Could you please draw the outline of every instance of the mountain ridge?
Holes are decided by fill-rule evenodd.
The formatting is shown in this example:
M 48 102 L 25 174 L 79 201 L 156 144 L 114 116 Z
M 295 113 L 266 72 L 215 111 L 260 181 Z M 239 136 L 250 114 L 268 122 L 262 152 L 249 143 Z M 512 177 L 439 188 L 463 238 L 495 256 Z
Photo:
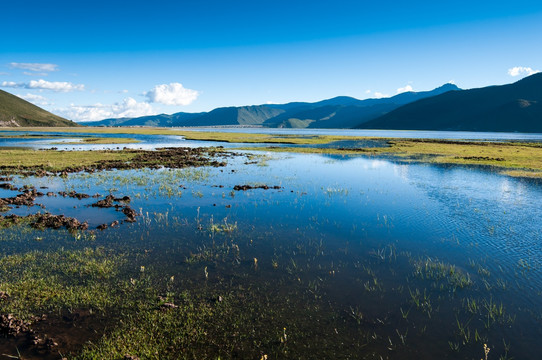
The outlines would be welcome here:
M 86 122 L 81 124 L 93 126 L 159 126 L 172 127 L 195 126 L 229 126 L 234 125 L 243 126 L 287 127 L 332 128 L 351 128 L 360 123 L 360 120 L 367 121 L 382 115 L 406 103 L 452 90 L 461 90 L 456 86 L 449 83 L 430 91 L 416 92 L 406 92 L 387 98 L 366 99 L 362 100 L 347 96 L 340 96 L 311 103 L 307 102 L 292 102 L 284 104 L 270 104 L 224 107 L 217 108 L 205 113 L 177 113 L 169 115 L 163 114 L 136 118 L 116 119 L 106 119 L 95 122 Z
M 490 86 L 460 91 L 453 91 L 412 102 L 368 122 L 360 122 L 355 128 L 377 129 L 442 130 L 477 131 L 532 132 L 542 132 L 542 73 L 538 73 L 510 84 Z

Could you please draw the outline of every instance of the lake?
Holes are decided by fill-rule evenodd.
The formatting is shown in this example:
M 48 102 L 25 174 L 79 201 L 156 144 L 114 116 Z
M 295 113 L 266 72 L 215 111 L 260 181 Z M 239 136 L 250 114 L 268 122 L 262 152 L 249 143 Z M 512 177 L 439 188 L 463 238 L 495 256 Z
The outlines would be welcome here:
M 271 358 L 454 359 L 484 359 L 484 343 L 490 348 L 488 359 L 534 359 L 540 355 L 542 330 L 542 207 L 541 181 L 508 177 L 483 168 L 405 163 L 372 157 L 331 155 L 248 153 L 242 152 L 228 159 L 225 167 L 111 171 L 70 174 L 66 177 L 16 177 L 10 182 L 19 187 L 30 185 L 55 195 L 37 198 L 42 207 L 20 207 L 6 212 L 23 215 L 38 211 L 69 215 L 88 222 L 90 229 L 117 221 L 122 224 L 99 231 L 74 232 L 13 227 L 0 230 L 2 281 L 13 283 L 7 293 L 34 294 L 24 286 L 33 263 L 59 288 L 80 287 L 85 294 L 91 284 L 107 287 L 91 299 L 75 298 L 72 304 L 49 300 L 64 296 L 63 289 L 29 306 L 36 315 L 49 311 L 49 318 L 38 324 L 59 346 L 49 351 L 34 348 L 18 338 L 0 339 L 0 353 L 15 355 L 18 348 L 24 358 L 58 358 L 59 353 L 91 358 L 122 348 L 114 341 L 123 333 L 123 344 L 147 339 L 133 330 L 134 320 L 143 329 L 159 321 L 158 332 L 170 326 L 185 337 L 171 340 L 189 358 Z M 124 217 L 120 209 L 91 207 L 97 198 L 77 199 L 57 195 L 60 191 L 131 197 L 130 206 L 138 212 L 137 223 L 122 223 Z M 187 141 L 174 136 L 125 135 L 143 142 L 126 146 L 144 147 L 228 145 L 209 142 Z M 439 138 L 542 140 L 541 134 L 439 133 Z M 40 268 L 40 256 L 67 263 L 83 250 L 93 265 L 72 272 L 68 267 Z M 348 132 L 344 135 L 377 136 L 435 137 L 435 132 Z M 7 139 L 3 144 L 36 148 L 54 146 L 46 140 Z M 177 315 L 184 325 L 181 329 L 162 319 L 184 307 L 198 310 Z M 96 145 L 53 145 L 60 148 L 103 148 Z M 0 197 L 14 196 L 19 191 L 0 189 Z M 120 303 L 108 298 L 122 288 Z M 80 350 L 89 338 L 96 347 Z M 168 346 L 163 345 L 164 357 L 173 357 Z M 333 131 L 310 131 L 310 134 L 337 134 Z M 236 185 L 251 185 L 253 189 L 235 190 Z M 102 277 L 86 277 L 99 270 Z M 184 332 L 188 324 L 202 324 Z M 152 315 L 137 318 L 138 311 Z M 155 298 L 160 305 L 147 305 Z

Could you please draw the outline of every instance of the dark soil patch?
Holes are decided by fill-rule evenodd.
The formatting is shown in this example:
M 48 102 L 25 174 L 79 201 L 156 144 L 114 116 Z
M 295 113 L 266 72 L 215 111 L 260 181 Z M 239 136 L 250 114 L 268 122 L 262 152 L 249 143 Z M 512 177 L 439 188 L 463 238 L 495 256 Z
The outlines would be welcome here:
M 1 189 L 14 190 L 18 190 L 18 188 L 11 184 L 7 183 L 1 183 L 0 186 Z
M 235 185 L 233 189 L 236 191 L 244 191 L 252 189 L 262 189 L 266 190 L 271 189 L 275 189 L 277 190 L 282 188 L 279 186 L 275 186 L 261 185 L 257 186 L 245 185 Z
M 88 229 L 88 223 L 86 222 L 81 223 L 80 221 L 76 219 L 71 217 L 67 217 L 63 215 L 54 215 L 47 213 L 41 214 L 34 215 L 34 221 L 31 226 L 38 229 L 42 229 L 49 228 L 58 229 L 64 227 L 69 230 L 84 230 Z
M 35 189 L 29 190 L 27 189 L 22 192 L 14 197 L 0 198 L 0 206 L 6 206 L 10 205 L 19 206 L 32 206 L 36 205 L 34 202 L 37 197 L 45 196 L 43 193 L 39 192 Z
M 92 314 L 87 310 L 74 309 L 63 314 L 48 316 L 35 317 L 29 321 L 23 321 L 11 315 L 0 315 L 0 333 L 5 337 L 0 348 L 0 352 L 17 356 L 20 350 L 21 359 L 61 359 L 63 355 L 79 351 L 84 342 L 98 340 L 101 336 L 105 323 L 103 318 Z
M 78 193 L 74 191 L 68 192 L 61 191 L 57 193 L 63 197 L 67 197 L 74 198 L 81 200 L 82 199 L 89 198 L 90 196 L 90 195 L 82 193 Z
M 464 157 L 455 157 L 455 159 L 473 160 L 478 161 L 505 161 L 505 159 L 503 158 L 496 158 L 480 156 L 468 156 Z
M 152 151 L 148 150 L 124 149 L 119 151 L 129 154 L 135 154 L 130 160 L 100 160 L 91 165 L 73 166 L 68 166 L 60 171 L 52 172 L 51 169 L 44 165 L 30 166 L 19 165 L 15 166 L 0 166 L 0 170 L 9 174 L 19 174 L 27 176 L 35 176 L 39 177 L 60 175 L 61 176 L 66 176 L 71 173 L 84 172 L 92 172 L 106 170 L 116 170 L 149 168 L 153 169 L 162 168 L 180 168 L 206 166 L 222 167 L 226 165 L 225 161 L 219 160 L 216 158 L 225 158 L 237 155 L 230 152 L 224 151 L 222 147 L 214 148 L 163 148 Z M 113 150 L 103 150 L 107 153 L 114 152 Z M 51 150 L 42 150 L 46 158 L 46 152 Z

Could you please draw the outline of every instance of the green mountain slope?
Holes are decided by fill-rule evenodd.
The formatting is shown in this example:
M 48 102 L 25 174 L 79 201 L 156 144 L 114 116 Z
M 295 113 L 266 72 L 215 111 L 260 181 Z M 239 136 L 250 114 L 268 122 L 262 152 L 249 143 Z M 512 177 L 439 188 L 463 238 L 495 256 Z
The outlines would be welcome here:
M 257 105 L 255 106 L 234 107 L 218 108 L 213 110 L 198 117 L 188 120 L 180 122 L 177 126 L 211 126 L 234 125 L 261 125 L 268 119 L 276 116 L 283 112 L 283 110 L 273 108 L 263 105 Z
M 4 91 L 0 90 L 0 127 L 11 127 L 28 126 L 32 127 L 36 126 L 43 127 L 68 127 L 81 126 L 73 122 L 53 114 L 18 97 Z
M 371 121 L 359 124 L 357 128 L 386 129 L 441 130 L 488 131 L 523 132 L 542 132 L 542 72 L 525 78 L 513 84 L 450 92 L 408 104 Z

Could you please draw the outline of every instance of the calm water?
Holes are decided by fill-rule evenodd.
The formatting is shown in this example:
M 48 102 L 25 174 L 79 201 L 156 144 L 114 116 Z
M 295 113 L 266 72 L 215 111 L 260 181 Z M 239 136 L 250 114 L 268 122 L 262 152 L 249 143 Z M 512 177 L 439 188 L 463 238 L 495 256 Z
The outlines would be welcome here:
M 447 139 L 489 140 L 519 140 L 542 141 L 542 134 L 534 133 L 515 133 L 493 132 L 444 131 L 424 131 L 402 130 L 380 130 L 346 129 L 289 129 L 267 128 L 215 128 L 196 127 L 192 128 L 180 128 L 201 131 L 206 131 L 211 132 L 215 131 L 226 132 L 256 133 L 267 134 L 284 134 L 307 135 L 338 135 L 349 136 L 372 137 L 387 137 L 410 138 Z
M 56 132 L 52 133 L 35 131 L 30 132 L 0 131 L 0 135 L 35 135 L 54 136 L 54 139 L 32 139 L 0 138 L 0 147 L 7 147 L 41 149 L 49 149 L 54 147 L 60 150 L 85 150 L 118 149 L 127 148 L 152 150 L 163 147 L 190 147 L 213 146 L 223 146 L 227 148 L 246 146 L 246 144 L 241 144 L 206 141 L 198 141 L 186 140 L 182 136 L 164 135 L 116 134 L 105 134 L 81 133 L 76 135 L 86 137 L 126 138 L 135 139 L 139 143 L 127 144 L 65 144 L 80 141 L 80 138 L 74 138 L 75 133 Z M 466 140 L 521 141 L 542 142 L 542 134 L 514 133 L 471 132 L 449 131 L 410 131 L 376 130 L 328 129 L 278 129 L 256 128 L 196 128 L 186 128 L 195 131 L 210 131 L 255 133 L 270 134 L 283 134 L 309 136 L 318 135 L 331 135 L 373 137 L 422 138 Z M 325 145 L 329 147 L 370 147 L 383 145 L 373 141 L 342 141 Z M 286 145 L 276 144 L 273 146 L 292 146 L 313 147 L 316 145 Z M 268 146 L 268 144 L 261 144 L 255 143 L 250 146 Z
M 95 241 L 75 241 L 63 231 L 30 231 L 14 239 L 9 236 L 13 230 L 2 230 L 0 244 L 4 256 L 39 249 L 52 252 L 61 247 L 72 249 L 89 246 L 103 246 L 120 251 L 146 252 L 132 264 L 133 271 L 144 265 L 155 278 L 175 277 L 179 282 L 177 290 L 201 291 L 202 284 L 221 293 L 246 294 L 249 288 L 254 299 L 265 298 L 276 310 L 277 319 L 263 318 L 269 330 L 296 329 L 291 335 L 290 358 L 305 353 L 311 358 L 339 358 L 480 359 L 484 342 L 492 349 L 489 358 L 536 359 L 542 350 L 539 339 L 542 335 L 542 187 L 540 182 L 511 178 L 480 169 L 414 164 L 400 164 L 385 160 L 337 156 L 268 154 L 249 165 L 245 157 L 231 158 L 227 167 L 177 170 L 113 171 L 95 174 L 75 174 L 65 178 L 14 179 L 17 185 L 31 184 L 53 191 L 74 190 L 81 192 L 132 196 L 132 208 L 140 212 L 137 223 L 97 232 Z M 88 208 L 95 199 L 80 200 L 58 197 L 45 197 L 36 199 L 52 214 L 63 213 L 89 222 L 92 228 L 124 217 L 113 209 Z M 280 190 L 232 191 L 236 184 L 281 186 Z M 216 224 L 233 227 L 229 232 L 213 231 Z M 0 197 L 12 196 L 15 192 L 0 190 Z M 20 207 L 13 212 L 24 214 L 30 210 Z M 264 352 L 273 353 L 269 345 L 261 345 Z M 238 311 L 250 313 L 249 303 Z M 230 251 L 232 244 L 238 247 L 234 256 Z M 469 307 L 473 300 L 479 306 Z M 44 238 L 36 243 L 35 236 Z

